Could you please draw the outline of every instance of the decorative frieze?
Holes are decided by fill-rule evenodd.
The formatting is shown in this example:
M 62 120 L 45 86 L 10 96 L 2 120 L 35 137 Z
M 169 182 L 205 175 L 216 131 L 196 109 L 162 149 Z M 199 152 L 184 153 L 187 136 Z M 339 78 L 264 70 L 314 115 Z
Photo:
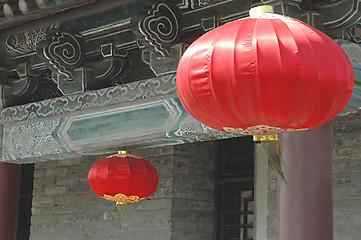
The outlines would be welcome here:
M 136 101 L 144 99 L 145 100 L 151 97 L 154 98 L 160 98 L 165 95 L 177 96 L 174 73 L 164 76 L 117 86 L 104 89 L 96 90 L 80 94 L 66 96 L 18 106 L 10 107 L 3 109 L 0 114 L 0 123 L 5 124 L 13 124 L 26 121 L 50 117 L 56 117 L 63 114 L 70 114 L 87 109 L 100 109 L 110 105 Z
M 7 108 L 1 112 L 1 123 L 3 127 L 4 134 L 2 160 L 9 162 L 33 162 L 52 159 L 59 159 L 90 154 L 98 154 L 116 151 L 120 146 L 129 148 L 140 147 L 169 145 L 218 139 L 240 136 L 240 134 L 226 133 L 206 127 L 192 118 L 185 110 L 178 99 L 175 82 L 175 73 L 164 76 L 100 90 L 93 91 L 77 95 L 63 97 L 31 104 Z

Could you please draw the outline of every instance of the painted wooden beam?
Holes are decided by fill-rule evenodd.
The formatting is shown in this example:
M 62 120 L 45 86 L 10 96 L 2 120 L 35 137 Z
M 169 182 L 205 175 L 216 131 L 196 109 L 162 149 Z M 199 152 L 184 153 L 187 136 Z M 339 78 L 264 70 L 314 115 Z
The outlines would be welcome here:
M 83 94 L 73 95 L 15 107 L 6 108 L 1 113 L 1 122 L 3 131 L 2 162 L 26 163 L 62 159 L 92 154 L 98 154 L 114 152 L 126 148 L 158 146 L 228 138 L 240 135 L 221 132 L 207 127 L 191 117 L 182 106 L 178 98 L 175 81 L 175 73 L 163 76 L 100 90 L 87 92 Z

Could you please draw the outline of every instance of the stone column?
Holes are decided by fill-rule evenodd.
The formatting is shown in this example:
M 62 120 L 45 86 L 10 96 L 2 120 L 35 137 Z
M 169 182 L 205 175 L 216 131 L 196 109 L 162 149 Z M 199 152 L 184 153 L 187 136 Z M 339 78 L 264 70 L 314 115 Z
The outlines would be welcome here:
M 0 240 L 16 240 L 17 220 L 18 206 L 19 196 L 20 174 L 20 165 L 5 163 L 0 163 Z
M 278 240 L 333 240 L 333 207 L 332 203 L 333 199 L 332 190 L 332 127 L 331 122 L 317 128 L 307 131 L 283 133 L 279 135 L 280 146 L 283 163 L 283 168 L 287 184 L 279 179 L 278 204 Z

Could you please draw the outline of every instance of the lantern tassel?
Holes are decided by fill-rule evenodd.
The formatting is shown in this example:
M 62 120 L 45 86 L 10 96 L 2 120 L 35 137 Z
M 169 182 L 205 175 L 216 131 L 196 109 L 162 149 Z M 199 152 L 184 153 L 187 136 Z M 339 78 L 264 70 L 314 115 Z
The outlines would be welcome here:
M 285 184 L 287 184 L 287 182 L 282 168 L 283 160 L 282 162 L 282 157 L 280 153 L 280 143 L 279 143 L 277 135 L 272 135 L 270 136 L 263 136 L 257 137 L 259 136 L 254 136 L 254 141 L 260 141 L 263 148 L 267 155 L 269 160 L 277 175 L 282 179 Z
M 128 214 L 129 208 L 129 204 L 116 204 L 116 206 L 120 215 L 123 216 Z

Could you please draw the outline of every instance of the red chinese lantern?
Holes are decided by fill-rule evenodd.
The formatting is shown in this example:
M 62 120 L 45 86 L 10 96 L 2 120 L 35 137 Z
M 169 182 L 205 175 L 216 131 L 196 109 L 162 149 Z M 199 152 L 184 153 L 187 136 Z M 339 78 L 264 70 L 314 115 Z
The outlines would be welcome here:
M 134 203 L 147 197 L 151 196 L 158 186 L 158 175 L 156 169 L 147 161 L 141 158 L 127 154 L 124 150 L 115 155 L 109 156 L 100 160 L 93 165 L 88 174 L 88 180 L 91 187 L 94 192 L 101 197 L 115 202 L 118 204 L 123 204 Z
M 177 86 L 179 97 L 184 107 L 195 119 L 208 126 L 223 131 L 257 135 L 271 134 L 283 131 L 309 129 L 319 126 L 329 121 L 342 111 L 351 96 L 353 85 L 353 69 L 347 56 L 336 42 L 323 33 L 304 23 L 297 20 L 275 14 L 263 13 L 223 25 L 203 35 L 186 50 L 180 61 L 177 72 Z

